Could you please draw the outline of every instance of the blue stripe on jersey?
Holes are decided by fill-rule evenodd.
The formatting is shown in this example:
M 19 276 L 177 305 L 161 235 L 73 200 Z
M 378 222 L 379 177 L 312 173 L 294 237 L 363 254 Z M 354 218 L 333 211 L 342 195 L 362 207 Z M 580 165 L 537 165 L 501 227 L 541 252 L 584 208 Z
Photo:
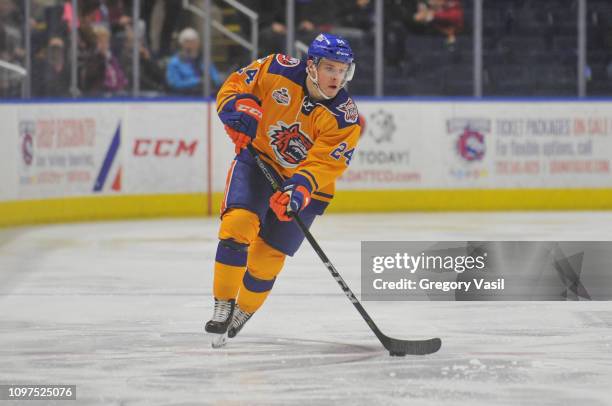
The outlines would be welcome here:
M 317 191 L 316 190 L 313 194 L 313 195 L 317 195 L 322 197 L 329 198 L 329 199 L 333 198 L 333 195 Z
M 232 98 L 236 97 L 236 94 L 232 94 L 230 95 L 225 97 L 221 102 L 217 104 L 217 112 L 220 112 L 227 102 Z
M 319 189 L 319 186 L 314 175 L 308 171 L 304 169 L 302 169 L 298 172 L 301 172 L 309 176 L 315 187 L 315 189 Z
M 308 178 L 299 173 L 295 173 L 291 178 L 291 180 L 294 184 L 303 186 L 307 189 L 310 194 L 314 189 L 311 183 L 308 179 Z
M 305 86 L 306 70 L 306 61 L 300 61 L 296 66 L 290 66 L 290 64 L 283 64 L 279 63 L 278 59 L 280 54 L 276 54 L 270 64 L 268 68 L 268 73 L 280 75 L 290 80 L 300 86 Z

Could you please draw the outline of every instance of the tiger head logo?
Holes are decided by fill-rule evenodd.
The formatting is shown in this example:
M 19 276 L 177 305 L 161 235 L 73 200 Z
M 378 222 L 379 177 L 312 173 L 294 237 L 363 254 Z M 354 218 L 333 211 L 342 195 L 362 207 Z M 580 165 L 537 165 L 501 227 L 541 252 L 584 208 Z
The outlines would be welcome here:
M 270 140 L 270 144 L 281 165 L 288 168 L 293 168 L 306 158 L 309 149 L 313 146 L 313 142 L 305 133 L 301 131 L 299 122 L 288 125 L 280 121 L 275 125 L 270 126 L 268 133 Z

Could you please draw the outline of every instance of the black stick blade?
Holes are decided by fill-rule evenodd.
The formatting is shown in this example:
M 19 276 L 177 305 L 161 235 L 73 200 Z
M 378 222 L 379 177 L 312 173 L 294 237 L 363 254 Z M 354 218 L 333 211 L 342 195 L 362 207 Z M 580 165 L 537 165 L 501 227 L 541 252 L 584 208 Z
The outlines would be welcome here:
M 392 356 L 415 355 L 425 355 L 437 352 L 441 347 L 441 340 L 438 338 L 434 338 L 426 340 L 401 340 L 385 337 L 387 339 L 382 341 L 384 346 Z

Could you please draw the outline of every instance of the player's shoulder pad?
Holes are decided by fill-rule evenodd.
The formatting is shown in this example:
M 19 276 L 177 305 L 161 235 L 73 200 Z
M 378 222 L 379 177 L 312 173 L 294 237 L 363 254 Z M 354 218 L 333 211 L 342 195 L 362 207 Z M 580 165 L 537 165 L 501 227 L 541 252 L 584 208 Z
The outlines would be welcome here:
M 301 86 L 304 82 L 306 75 L 306 62 L 283 54 L 274 54 L 268 69 L 268 73 L 273 74 L 280 75 L 288 79 Z
M 357 107 L 354 101 L 345 89 L 341 89 L 335 98 L 325 103 L 323 103 L 327 108 L 336 118 L 339 128 L 345 128 L 359 123 L 359 115 Z

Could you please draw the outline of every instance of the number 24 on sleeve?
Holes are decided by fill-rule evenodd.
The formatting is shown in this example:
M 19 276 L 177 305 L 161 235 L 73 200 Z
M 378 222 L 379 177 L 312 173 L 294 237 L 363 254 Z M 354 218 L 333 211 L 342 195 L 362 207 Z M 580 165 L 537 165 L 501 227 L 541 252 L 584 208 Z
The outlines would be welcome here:
M 338 160 L 343 156 L 345 157 L 347 166 L 349 165 L 352 158 L 354 152 L 354 148 L 350 149 L 351 150 L 346 151 L 347 145 L 348 147 L 347 143 L 343 142 L 329 154 L 334 159 Z

